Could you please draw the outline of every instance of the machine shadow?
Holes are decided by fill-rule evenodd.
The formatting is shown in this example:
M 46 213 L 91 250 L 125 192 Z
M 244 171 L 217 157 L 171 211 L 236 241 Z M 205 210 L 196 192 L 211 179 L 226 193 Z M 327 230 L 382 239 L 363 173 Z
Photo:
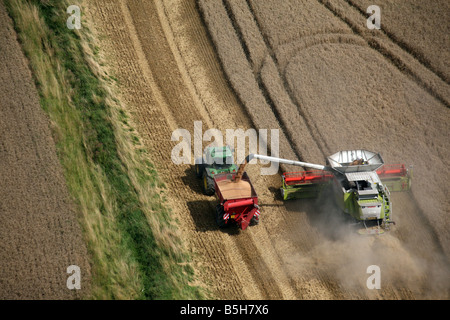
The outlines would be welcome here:
M 204 194 L 203 188 L 202 185 L 202 179 L 197 177 L 194 166 L 193 165 L 191 166 L 185 170 L 185 175 L 180 178 L 183 182 L 183 184 L 187 186 L 193 191 L 197 194 Z
M 340 240 L 351 232 L 354 227 L 351 223 L 352 222 L 338 207 L 334 200 L 331 191 L 325 190 L 317 198 L 299 199 L 292 199 L 284 201 L 283 203 L 287 211 L 293 214 L 304 214 L 306 217 L 306 221 L 325 238 L 333 241 Z M 281 200 L 281 195 L 278 196 Z
M 217 200 L 213 195 L 210 200 L 204 200 L 188 201 L 187 206 L 194 222 L 195 230 L 201 232 L 205 232 L 218 230 L 224 233 L 231 235 L 235 235 L 240 234 L 241 230 L 239 229 L 238 225 L 232 224 L 229 226 L 221 228 L 217 225 L 215 218 L 215 208 L 217 204 Z
M 216 202 L 214 197 L 211 197 L 211 200 L 202 200 L 188 201 L 187 206 L 193 220 L 195 227 L 195 231 L 206 232 L 211 231 L 219 229 L 217 225 L 214 217 L 215 203 Z
M 185 175 L 181 178 L 184 184 L 192 190 L 196 195 L 203 195 L 204 199 L 195 200 L 191 201 L 187 201 L 187 206 L 193 220 L 195 227 L 195 231 L 204 232 L 219 230 L 230 235 L 239 234 L 241 231 L 237 225 L 232 225 L 220 229 L 215 220 L 215 213 L 217 202 L 217 198 L 214 196 L 205 196 L 202 185 L 202 180 L 196 176 L 194 165 L 185 170 Z

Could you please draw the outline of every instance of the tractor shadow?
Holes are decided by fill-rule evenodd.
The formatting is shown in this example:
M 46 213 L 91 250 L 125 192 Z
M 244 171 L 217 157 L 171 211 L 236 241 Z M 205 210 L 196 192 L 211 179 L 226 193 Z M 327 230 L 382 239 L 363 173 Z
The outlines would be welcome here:
M 182 180 L 184 185 L 188 186 L 191 190 L 197 194 L 205 195 L 204 194 L 204 193 L 202 185 L 202 178 L 198 178 L 195 172 L 195 169 L 193 165 L 186 169 L 185 171 L 185 175 L 181 177 L 181 181 Z
M 193 220 L 195 226 L 195 230 L 199 232 L 206 232 L 216 230 L 220 228 L 217 225 L 214 217 L 215 207 L 215 198 L 211 196 L 211 200 L 202 200 L 188 201 L 187 206 Z
M 280 202 L 278 201 L 283 201 L 283 199 L 281 195 L 280 188 L 276 188 L 276 187 L 271 186 L 268 188 L 270 192 L 273 196 L 274 201 Z

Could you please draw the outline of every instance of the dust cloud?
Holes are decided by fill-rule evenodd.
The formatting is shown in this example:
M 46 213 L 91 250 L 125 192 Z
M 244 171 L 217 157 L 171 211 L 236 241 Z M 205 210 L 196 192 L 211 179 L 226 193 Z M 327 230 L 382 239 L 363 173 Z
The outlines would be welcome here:
M 402 238 L 395 225 L 390 230 L 381 235 L 358 235 L 357 230 L 362 226 L 353 224 L 337 207 L 333 201 L 330 192 L 325 192 L 320 198 L 311 201 L 306 211 L 312 226 L 316 229 L 317 237 L 308 251 L 302 251 L 293 249 L 289 252 L 285 252 L 282 257 L 284 265 L 289 275 L 295 279 L 304 279 L 310 282 L 321 277 L 329 277 L 330 284 L 342 291 L 353 293 L 354 298 L 393 298 L 403 296 L 422 299 L 448 299 L 450 295 L 450 275 L 447 259 L 443 253 L 430 246 L 425 249 L 416 250 L 419 239 L 412 237 Z M 380 272 L 381 287 L 379 290 L 367 288 L 367 280 L 374 272 L 368 269 L 372 265 L 379 266 Z M 303 200 L 293 200 L 298 202 Z

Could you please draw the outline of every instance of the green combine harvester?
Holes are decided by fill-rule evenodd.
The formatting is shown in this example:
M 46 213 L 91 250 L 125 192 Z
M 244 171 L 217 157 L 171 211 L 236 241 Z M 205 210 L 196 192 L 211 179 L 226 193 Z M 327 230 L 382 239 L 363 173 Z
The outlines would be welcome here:
M 390 224 L 394 224 L 392 211 L 391 191 L 406 191 L 411 189 L 412 167 L 406 168 L 404 164 L 394 165 L 385 165 L 380 154 L 365 150 L 349 150 L 338 152 L 328 157 L 327 166 L 254 154 L 248 156 L 243 166 L 253 158 L 314 169 L 313 171 L 287 172 L 282 175 L 282 180 L 281 194 L 284 200 L 292 199 L 317 198 L 325 189 L 332 190 L 337 204 L 343 212 L 351 216 L 356 222 L 360 223 L 365 227 L 359 230 L 359 234 L 380 234 L 389 229 Z
M 207 195 L 214 195 L 215 191 L 214 176 L 218 174 L 229 173 L 237 173 L 238 167 L 234 162 L 233 152 L 229 146 L 224 146 L 222 147 L 209 147 L 204 150 L 203 157 L 196 159 L 195 166 L 195 170 L 197 177 L 202 179 L 203 192 Z

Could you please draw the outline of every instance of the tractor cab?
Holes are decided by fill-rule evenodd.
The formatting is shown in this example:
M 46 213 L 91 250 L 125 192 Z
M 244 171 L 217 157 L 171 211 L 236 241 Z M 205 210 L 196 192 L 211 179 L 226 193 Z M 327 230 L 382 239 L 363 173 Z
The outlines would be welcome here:
M 214 176 L 218 174 L 230 173 L 233 174 L 237 173 L 238 167 L 234 162 L 234 157 L 231 148 L 228 146 L 221 147 L 209 147 L 204 150 L 203 158 L 196 159 L 195 168 L 196 174 L 198 178 L 202 178 L 202 184 L 204 193 L 208 195 L 213 195 L 215 192 Z
M 233 155 L 229 147 L 211 147 L 205 150 L 205 162 L 210 166 L 216 167 L 221 169 L 229 167 L 234 164 L 234 160 Z
M 364 221 L 365 220 L 381 219 L 385 216 L 382 211 L 385 200 L 383 198 L 383 191 L 380 189 L 382 184 L 378 176 L 375 171 L 357 171 L 353 172 L 349 170 L 344 174 L 345 178 L 345 183 L 343 185 L 347 186 L 345 192 L 350 195 L 344 197 L 345 205 L 348 213 L 358 220 Z
M 357 195 L 356 200 L 360 208 L 360 216 L 361 220 L 368 220 L 379 219 L 383 218 L 382 209 L 384 201 L 376 184 L 372 182 L 367 180 L 361 181 L 356 181 L 357 191 Z

